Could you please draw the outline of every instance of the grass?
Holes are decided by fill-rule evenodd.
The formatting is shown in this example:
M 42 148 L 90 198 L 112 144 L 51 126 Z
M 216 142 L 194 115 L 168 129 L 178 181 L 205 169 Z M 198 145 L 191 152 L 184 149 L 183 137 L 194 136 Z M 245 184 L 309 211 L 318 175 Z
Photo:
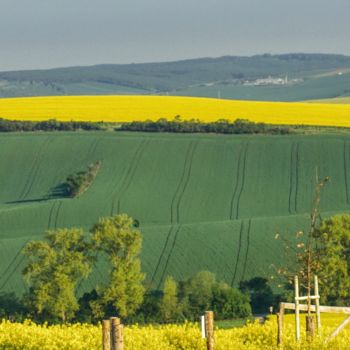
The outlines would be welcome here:
M 281 265 L 292 261 L 282 249 L 282 242 L 273 238 L 277 232 L 292 236 L 298 230 L 307 228 L 316 167 L 320 176 L 331 176 L 331 183 L 325 188 L 322 200 L 323 215 L 350 211 L 350 135 L 270 136 L 195 135 L 92 132 L 86 133 L 26 133 L 0 134 L 0 292 L 22 292 L 26 289 L 21 277 L 24 260 L 19 251 L 28 240 L 40 238 L 45 230 L 61 227 L 82 227 L 88 231 L 99 217 L 124 212 L 139 220 L 143 236 L 142 267 L 147 275 L 147 286 L 159 288 L 168 274 L 178 279 L 184 279 L 203 269 L 211 270 L 221 279 L 237 287 L 240 281 L 257 276 L 270 277 L 274 272 L 270 265 Z M 89 190 L 77 198 L 68 198 L 58 195 L 51 198 L 52 189 L 64 183 L 67 176 L 99 160 L 103 161 L 99 173 Z M 100 265 L 78 291 L 90 290 L 97 282 L 103 281 L 105 266 Z
M 64 121 L 74 120 L 85 121 L 124 122 L 138 120 L 156 120 L 163 117 L 170 119 L 179 114 L 185 119 L 197 118 L 207 122 L 214 121 L 222 118 L 231 120 L 242 119 L 248 119 L 254 122 L 262 122 L 274 124 L 289 125 L 301 124 L 309 125 L 350 127 L 350 106 L 345 104 L 332 104 L 272 102 L 262 102 L 223 100 L 208 98 L 174 97 L 163 96 L 61 96 L 57 97 L 13 98 L 0 100 L 0 117 L 16 120 L 45 120 L 53 118 Z

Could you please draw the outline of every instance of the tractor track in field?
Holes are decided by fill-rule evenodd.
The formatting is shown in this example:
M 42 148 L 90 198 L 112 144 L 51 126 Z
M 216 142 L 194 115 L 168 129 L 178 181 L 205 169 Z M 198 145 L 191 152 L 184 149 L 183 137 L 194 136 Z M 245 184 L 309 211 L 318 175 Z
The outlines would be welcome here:
M 4 271 L 3 273 L 2 271 L 0 278 L 0 282 L 6 276 L 10 269 L 16 261 L 17 259 L 21 254 L 22 250 L 29 240 L 27 240 L 26 243 L 24 243 L 15 255 L 8 265 Z M 11 277 L 11 274 L 10 275 Z
M 167 246 L 174 228 L 172 225 L 168 231 L 167 235 L 166 240 L 163 247 L 160 255 L 158 261 L 151 278 L 151 284 L 153 284 L 155 280 L 155 278 L 160 267 L 161 262 L 163 259 L 166 249 Z
M 56 212 L 54 224 L 54 228 L 57 229 L 58 223 L 59 214 L 63 203 L 61 202 L 63 201 L 59 201 Z
M 115 203 L 118 197 L 117 206 L 117 213 L 120 213 L 121 198 L 130 185 L 136 172 L 138 165 L 140 159 L 149 141 L 148 139 L 144 138 L 140 143 L 135 152 L 129 166 L 126 171 L 121 180 L 117 182 L 116 188 L 114 192 L 115 193 L 112 199 L 111 211 L 111 215 L 114 215 Z M 117 191 L 120 189 L 121 192 Z M 119 192 L 119 196 L 118 193 Z
M 231 286 L 233 286 L 237 275 L 237 273 L 239 262 L 241 251 L 242 240 L 244 224 L 244 220 L 241 220 L 241 223 L 239 235 L 239 239 L 237 253 L 235 266 L 233 276 L 231 282 Z
M 169 254 L 168 254 L 166 262 L 161 276 L 160 280 L 158 284 L 158 290 L 159 290 L 161 285 L 163 282 L 168 266 L 170 260 L 177 240 L 178 234 L 181 229 L 181 225 L 179 225 L 176 230 L 174 234 L 174 236 L 172 244 L 170 248 Z
M 4 286 L 5 288 L 8 282 L 11 278 L 14 273 L 16 272 L 20 265 L 24 262 L 25 258 L 24 254 L 22 257 L 12 270 L 12 272 L 8 274 L 8 276 L 5 280 L 0 286 L 0 291 L 3 290 Z M 19 252 L 20 253 L 22 249 L 22 247 Z M 14 263 L 16 261 L 13 261 L 13 265 Z M 19 255 L 18 253 L 17 256 Z M 24 248 L 24 245 L 23 246 Z M 12 267 L 12 264 L 11 265 Z
M 244 188 L 245 178 L 246 166 L 248 146 L 248 143 L 241 146 L 239 153 L 237 168 L 236 175 L 236 180 L 230 204 L 230 220 L 238 219 L 239 213 L 239 204 L 242 193 Z
M 186 189 L 189 181 L 192 168 L 192 162 L 194 154 L 197 144 L 197 142 L 191 141 L 188 147 L 185 158 L 182 174 L 174 195 L 171 202 L 170 215 L 171 213 L 170 220 L 171 224 L 180 222 L 180 212 L 179 212 L 181 200 Z M 176 222 L 175 220 L 176 217 Z
M 39 148 L 33 160 L 29 174 L 26 182 L 19 197 L 19 200 L 22 200 L 26 198 L 30 192 L 35 181 L 39 170 L 40 163 L 40 159 L 42 156 L 48 145 L 52 139 L 48 136 L 43 142 L 43 143 Z
M 243 192 L 245 182 L 246 168 L 247 157 L 248 147 L 248 142 L 245 146 L 243 161 L 243 166 L 242 173 L 240 190 L 239 191 L 237 200 L 236 213 L 235 218 L 238 219 L 239 215 L 240 200 Z
M 247 265 L 248 258 L 250 245 L 250 239 L 251 223 L 251 219 L 249 219 L 248 224 L 247 233 L 246 250 L 244 260 L 243 269 L 241 279 L 242 282 L 244 279 L 245 274 Z
M 57 200 L 55 200 L 52 205 L 50 209 L 48 220 L 47 230 L 48 229 L 52 228 L 51 227 L 52 220 L 52 216 L 54 211 L 55 205 L 56 207 Z
M 345 187 L 346 197 L 346 201 L 348 205 L 350 204 L 349 191 L 348 176 L 349 170 L 348 172 L 350 154 L 349 149 L 349 144 L 348 142 L 344 140 L 343 155 L 344 153 L 344 173 Z
M 297 202 L 298 184 L 298 180 L 299 158 L 299 144 L 295 142 L 295 143 L 292 144 L 292 148 L 290 162 L 290 178 L 289 199 L 288 210 L 290 214 L 294 214 L 297 213 Z

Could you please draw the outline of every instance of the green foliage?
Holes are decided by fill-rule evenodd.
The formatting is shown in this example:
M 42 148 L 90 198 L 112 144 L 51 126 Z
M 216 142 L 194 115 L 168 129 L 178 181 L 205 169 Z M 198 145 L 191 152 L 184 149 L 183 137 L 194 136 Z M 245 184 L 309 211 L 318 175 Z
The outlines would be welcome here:
M 0 132 L 4 132 L 35 131 L 75 131 L 84 130 L 89 131 L 96 130 L 103 130 L 103 124 L 96 122 L 73 121 L 67 122 L 59 121 L 52 119 L 45 121 L 21 121 L 11 120 L 0 118 Z
M 215 274 L 208 271 L 201 271 L 185 282 L 180 283 L 179 295 L 181 308 L 183 314 L 186 319 L 195 320 L 206 311 L 213 309 L 215 312 L 216 318 L 222 319 L 245 318 L 252 314 L 248 296 L 242 294 L 239 290 L 232 288 L 223 282 L 217 282 Z
M 78 309 L 78 303 L 76 295 L 76 291 L 80 282 L 88 276 L 91 270 L 91 258 L 87 244 L 84 239 L 83 231 L 79 229 L 59 229 L 55 231 L 48 231 L 45 236 L 43 241 L 33 241 L 28 243 L 23 249 L 23 253 L 29 261 L 23 271 L 23 275 L 29 286 L 29 292 L 25 298 L 29 309 L 33 312 L 35 316 L 43 316 L 53 319 L 57 318 L 64 322 L 72 319 Z
M 75 197 L 81 194 L 87 190 L 91 185 L 95 179 L 100 168 L 102 163 L 98 161 L 88 166 L 88 169 L 85 171 L 80 171 L 67 177 L 65 184 L 66 190 L 69 196 Z
M 128 123 L 123 123 L 120 128 L 115 130 L 128 131 L 155 132 L 191 133 L 210 133 L 233 134 L 287 134 L 292 133 L 292 129 L 286 127 L 269 125 L 264 123 L 255 123 L 248 120 L 237 119 L 233 122 L 223 119 L 210 123 L 206 123 L 196 119 L 188 120 L 182 120 L 180 116 L 176 116 L 172 121 L 165 119 L 160 119 L 157 121 L 135 121 Z
M 276 297 L 273 291 L 268 282 L 268 279 L 261 277 L 255 277 L 251 279 L 246 281 L 241 281 L 239 288 L 242 293 L 249 296 L 250 301 L 253 312 L 257 314 L 262 313 L 267 313 L 270 306 L 276 306 Z
M 160 316 L 163 321 L 166 322 L 176 321 L 178 319 L 180 312 L 178 300 L 177 295 L 177 285 L 174 279 L 170 276 L 168 276 L 165 281 L 163 292 L 163 294 L 160 305 Z
M 224 283 L 217 283 L 213 289 L 212 302 L 211 302 L 213 311 L 215 312 L 215 317 L 220 320 L 226 319 L 241 318 L 245 318 L 250 317 L 252 313 L 249 296 L 245 295 L 238 290 L 230 287 Z
M 133 227 L 133 219 L 124 214 L 115 216 L 103 218 L 95 225 L 91 231 L 94 248 L 97 251 L 105 254 L 109 262 L 111 269 L 109 275 L 109 280 L 108 285 L 101 286 L 97 289 L 98 295 L 98 299 L 91 304 L 95 316 L 101 317 L 108 312 L 108 308 L 112 307 L 114 313 L 116 312 L 121 317 L 126 317 L 135 313 L 142 302 L 144 293 L 144 288 L 141 283 L 144 279 L 144 275 L 141 271 L 141 267 L 139 257 L 141 247 L 142 239 L 140 232 Z
M 318 263 L 320 264 L 318 273 L 320 280 L 321 302 L 334 305 L 349 305 L 350 295 L 350 214 L 343 214 L 341 215 L 336 215 L 323 221 L 320 227 L 315 233 L 320 245 L 318 248 Z

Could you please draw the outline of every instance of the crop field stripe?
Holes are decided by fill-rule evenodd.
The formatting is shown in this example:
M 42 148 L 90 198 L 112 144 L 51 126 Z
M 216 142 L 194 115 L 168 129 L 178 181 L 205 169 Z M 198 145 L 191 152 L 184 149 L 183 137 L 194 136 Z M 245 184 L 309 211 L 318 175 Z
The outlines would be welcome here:
M 197 145 L 197 142 L 193 144 L 189 158 L 189 163 L 187 172 L 186 172 L 184 184 L 183 183 L 182 189 L 179 194 L 176 207 L 177 219 L 177 223 L 180 223 L 180 206 L 182 198 L 185 192 L 189 182 L 191 176 L 193 161 L 193 159 Z
M 63 203 L 62 201 L 59 201 L 56 212 L 55 219 L 54 228 L 57 229 L 58 223 L 59 214 L 61 207 Z
M 118 191 L 123 188 L 124 184 L 127 180 L 129 175 L 132 170 L 132 168 L 136 166 L 135 164 L 137 159 L 138 154 L 141 150 L 146 140 L 142 138 L 132 157 L 130 164 L 129 162 L 129 167 L 127 167 L 124 173 L 118 181 L 113 192 L 115 193 L 113 198 L 112 201 L 111 215 L 115 214 L 114 213 L 115 202 L 118 196 Z
M 231 198 L 230 207 L 230 220 L 234 219 L 233 218 L 234 205 L 237 191 L 238 191 L 239 175 L 240 166 L 242 153 L 243 145 L 241 145 L 239 150 L 239 154 L 238 158 L 236 174 L 236 178 L 235 180 L 233 193 Z
M 348 180 L 349 170 L 348 172 L 349 164 L 349 159 L 350 155 L 349 148 L 349 144 L 348 142 L 344 140 L 344 151 L 343 149 L 344 157 L 344 177 L 345 183 L 346 201 L 349 206 L 349 187 Z
M 295 173 L 295 186 L 294 205 L 294 213 L 296 213 L 298 212 L 297 207 L 298 202 L 297 200 L 298 196 L 299 178 L 299 171 L 300 153 L 300 147 L 299 143 L 297 143 L 296 148 L 296 154 Z
M 21 255 L 22 250 L 28 241 L 27 242 L 22 245 L 22 246 L 15 255 L 8 265 L 6 269 L 2 272 L 0 277 L 0 281 L 4 278 L 9 271 L 12 265 L 16 262 L 17 258 Z M 10 275 L 11 277 L 11 274 Z
M 296 207 L 297 177 L 297 161 L 298 145 L 295 141 L 292 145 L 291 151 L 290 164 L 290 178 L 289 199 L 289 205 L 288 210 L 290 214 L 292 214 L 296 213 Z
M 119 189 L 121 193 L 122 192 L 126 182 L 127 182 L 134 168 L 136 168 L 138 164 L 138 156 L 141 151 L 142 153 L 142 147 L 143 149 L 146 142 L 146 139 L 144 138 L 143 137 L 136 149 L 129 166 L 126 170 L 125 172 L 118 181 L 113 192 L 115 193 L 112 199 L 111 211 L 111 215 L 114 215 L 115 203 L 118 197 L 117 206 L 117 213 L 121 212 L 120 211 L 120 196 Z
M 238 219 L 239 215 L 239 209 L 240 201 L 243 191 L 245 182 L 246 168 L 247 157 L 248 149 L 248 143 L 245 144 L 243 159 L 243 163 L 242 174 L 240 183 L 240 187 L 237 199 L 236 209 L 236 213 L 235 218 Z
M 244 220 L 241 220 L 241 223 L 239 235 L 239 240 L 237 250 L 236 261 L 233 275 L 231 283 L 231 286 L 235 286 L 234 285 L 236 279 L 238 268 L 241 251 L 242 240 L 244 225 Z
M 22 190 L 22 192 L 20 196 L 19 195 L 19 200 L 21 200 L 25 199 L 28 194 L 29 194 L 35 180 L 40 164 L 39 160 L 42 155 L 43 152 L 46 151 L 47 146 L 50 141 L 50 137 L 48 137 L 42 142 L 44 143 L 40 146 L 38 151 L 34 157 L 31 167 L 31 169 L 26 182 Z
M 163 259 L 167 246 L 171 236 L 172 232 L 174 228 L 174 226 L 171 226 L 167 234 L 166 240 L 160 255 L 156 266 L 153 272 L 151 279 L 151 284 L 152 286 L 155 281 L 155 278 L 160 267 L 160 265 Z
M 3 287 L 4 289 L 11 278 L 12 276 L 17 270 L 24 261 L 25 260 L 25 256 L 22 256 L 22 258 L 20 260 L 9 275 L 8 276 L 4 282 L 0 285 L 0 291 L 3 290 Z
M 47 228 L 48 230 L 51 229 L 52 219 L 52 218 L 54 211 L 56 205 L 58 201 L 56 200 L 54 200 L 49 213 L 48 222 Z
M 143 145 L 140 149 L 135 159 L 134 165 L 130 168 L 130 171 L 126 178 L 128 182 L 124 182 L 124 186 L 121 188 L 120 193 L 118 199 L 118 213 L 122 212 L 121 211 L 121 201 L 123 197 L 129 188 L 134 178 L 141 159 L 143 154 L 144 153 L 146 148 L 150 141 L 149 139 L 145 139 Z
M 158 290 L 159 290 L 164 280 L 166 272 L 167 272 L 168 265 L 172 255 L 174 248 L 175 247 L 179 231 L 181 230 L 181 225 L 179 225 L 176 230 L 175 232 L 173 241 L 165 264 L 164 267 L 161 277 L 158 284 Z
M 188 147 L 185 157 L 182 174 L 179 182 L 174 195 L 172 199 L 170 211 L 171 211 L 171 215 L 170 219 L 171 223 L 175 223 L 174 222 L 175 217 L 178 218 L 177 212 L 177 202 L 179 194 L 183 185 L 184 180 L 186 176 L 188 162 L 191 156 L 191 152 L 193 147 L 193 141 L 191 141 Z
M 251 219 L 249 219 L 248 224 L 248 226 L 246 236 L 247 236 L 246 241 L 246 250 L 245 254 L 243 267 L 241 281 L 245 280 L 244 279 L 247 265 L 249 251 L 250 243 L 250 237 L 251 223 Z

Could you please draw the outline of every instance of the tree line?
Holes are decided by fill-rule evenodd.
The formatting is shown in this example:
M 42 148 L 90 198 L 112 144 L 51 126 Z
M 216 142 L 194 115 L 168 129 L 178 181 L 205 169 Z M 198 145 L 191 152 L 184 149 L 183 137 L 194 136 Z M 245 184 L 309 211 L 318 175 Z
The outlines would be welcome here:
M 170 276 L 166 277 L 163 288 L 159 291 L 148 284 L 141 269 L 140 255 L 142 243 L 142 236 L 134 220 L 125 214 L 102 218 L 86 233 L 80 228 L 60 229 L 47 232 L 42 240 L 32 241 L 26 244 L 22 251 L 26 259 L 26 265 L 22 272 L 29 289 L 21 299 L 9 294 L 0 294 L 0 317 L 11 317 L 17 321 L 28 317 L 38 322 L 97 322 L 103 318 L 117 315 L 127 322 L 178 322 L 186 320 L 195 320 L 208 309 L 214 309 L 217 319 L 247 318 L 252 314 L 251 295 L 252 286 L 248 284 L 242 285 L 240 289 L 234 288 L 219 280 L 210 271 L 201 271 L 187 279 L 177 282 Z M 93 289 L 82 295 L 81 290 L 83 284 L 93 271 L 101 273 L 102 268 L 106 278 L 95 285 Z M 265 287 L 267 280 L 262 280 Z M 264 295 L 264 290 L 260 295 Z
M 42 121 L 19 121 L 4 119 L 0 118 L 0 132 L 7 132 L 61 131 L 77 131 L 81 130 L 88 131 L 106 131 L 114 128 L 115 131 L 163 132 L 176 133 L 206 133 L 229 134 L 276 134 L 280 135 L 293 133 L 293 129 L 289 127 L 273 125 L 262 123 L 256 123 L 243 119 L 238 119 L 233 122 L 223 119 L 213 122 L 204 122 L 197 119 L 185 120 L 178 116 L 171 120 L 163 118 L 156 121 L 146 120 L 148 121 L 135 121 L 121 124 L 117 123 L 71 121 L 64 122 L 53 119 Z
M 186 120 L 182 120 L 180 116 L 176 116 L 173 120 L 169 120 L 162 118 L 156 121 L 146 120 L 148 121 L 135 121 L 128 123 L 123 123 L 120 128 L 115 130 L 128 131 L 153 132 L 189 133 L 207 133 L 230 134 L 289 134 L 293 132 L 292 128 L 261 123 L 257 123 L 242 119 L 238 119 L 232 122 L 228 120 L 222 119 L 215 122 L 204 122 L 197 119 Z
M 99 122 L 72 121 L 58 121 L 54 119 L 50 119 L 45 121 L 35 121 L 11 120 L 0 118 L 0 132 L 24 132 L 47 131 L 74 131 L 83 130 L 87 131 L 102 130 L 103 128 L 103 123 Z

